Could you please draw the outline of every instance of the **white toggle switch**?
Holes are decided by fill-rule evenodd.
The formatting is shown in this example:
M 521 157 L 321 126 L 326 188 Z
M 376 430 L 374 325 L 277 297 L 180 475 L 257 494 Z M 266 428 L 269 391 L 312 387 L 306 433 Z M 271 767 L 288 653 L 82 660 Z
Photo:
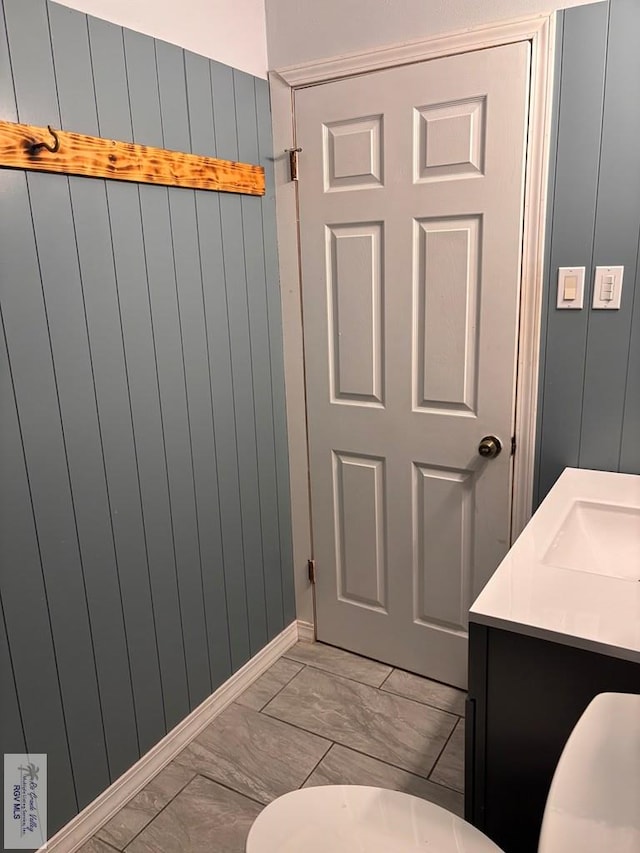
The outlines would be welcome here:
M 570 268 L 562 267 L 558 271 L 557 298 L 557 308 L 566 309 L 581 309 L 583 305 L 584 289 L 585 267 Z
M 610 267 L 596 267 L 594 288 L 593 309 L 619 309 L 621 302 L 621 296 L 623 273 L 623 266 L 612 266 Z

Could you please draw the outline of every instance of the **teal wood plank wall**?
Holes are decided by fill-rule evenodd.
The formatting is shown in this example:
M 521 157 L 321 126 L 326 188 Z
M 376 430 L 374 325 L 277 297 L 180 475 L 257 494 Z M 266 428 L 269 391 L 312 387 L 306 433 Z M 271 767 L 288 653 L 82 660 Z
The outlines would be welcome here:
M 0 455 L 0 637 L 2 752 L 46 752 L 49 760 L 49 835 L 74 816 L 294 618 L 288 468 L 269 98 L 267 82 L 188 52 L 44 0 L 3 0 L 0 18 L 0 118 L 265 165 L 268 190 L 265 199 L 16 171 L 0 171 Z
M 536 503 L 542 500 L 565 466 L 598 469 L 640 474 L 640 144 L 640 3 L 636 0 L 612 0 L 566 10 L 560 19 L 554 150 L 550 173 L 547 273 L 543 327 L 538 438 Z M 597 265 L 625 265 L 621 310 L 617 311 L 591 310 L 594 270 Z M 585 308 L 579 312 L 555 308 L 557 271 L 560 266 L 586 266 Z

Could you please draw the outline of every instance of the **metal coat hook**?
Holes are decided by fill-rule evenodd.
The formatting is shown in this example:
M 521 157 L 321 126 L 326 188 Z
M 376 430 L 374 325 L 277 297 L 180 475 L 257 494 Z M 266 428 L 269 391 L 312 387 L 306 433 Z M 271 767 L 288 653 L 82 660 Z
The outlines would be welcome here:
M 44 149 L 48 150 L 51 153 L 55 153 L 59 150 L 60 144 L 59 137 L 49 124 L 48 126 L 47 125 L 48 130 L 54 139 L 54 144 L 52 145 L 47 142 L 31 143 L 29 146 L 28 150 L 31 155 L 36 154 L 39 150 Z

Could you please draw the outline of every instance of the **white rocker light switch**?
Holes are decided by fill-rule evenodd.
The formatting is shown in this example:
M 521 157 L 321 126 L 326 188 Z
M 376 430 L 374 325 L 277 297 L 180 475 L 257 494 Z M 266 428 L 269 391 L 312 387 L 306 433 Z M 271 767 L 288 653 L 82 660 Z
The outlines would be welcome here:
M 584 290 L 585 267 L 560 267 L 558 271 L 557 298 L 557 308 L 562 309 L 583 309 Z

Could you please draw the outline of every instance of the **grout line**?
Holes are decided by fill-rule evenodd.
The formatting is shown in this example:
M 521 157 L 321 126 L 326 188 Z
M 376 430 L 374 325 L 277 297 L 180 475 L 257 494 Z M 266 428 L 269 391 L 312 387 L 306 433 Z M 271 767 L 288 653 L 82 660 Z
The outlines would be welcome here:
M 426 781 L 431 781 L 427 774 L 426 776 L 415 770 L 410 770 L 405 767 L 395 764 L 390 761 L 368 753 L 348 743 L 331 738 L 281 718 L 267 712 L 261 711 L 271 719 L 276 720 L 302 732 L 309 734 L 327 741 L 334 745 L 338 745 L 351 751 L 380 762 L 396 769 L 410 774 Z M 436 761 L 430 768 L 428 772 L 431 773 L 442 753 L 441 750 Z M 443 751 L 451 736 L 449 735 L 445 744 L 442 749 Z M 453 728 L 456 729 L 457 721 Z M 449 787 L 442 784 L 441 787 Z M 435 782 L 432 784 L 441 784 Z
M 312 769 L 306 777 L 298 787 L 298 790 L 302 788 L 313 774 L 319 766 L 329 754 L 333 748 L 336 744 L 332 741 L 330 741 L 330 745 L 324 753 L 316 763 Z
M 246 792 L 237 790 L 228 783 L 220 781 L 219 779 L 208 776 L 205 772 L 196 772 L 194 779 L 199 776 L 225 789 L 243 797 L 248 800 L 264 808 L 269 804 L 262 801 L 253 796 L 248 795 Z
M 425 780 L 431 784 L 450 792 L 460 795 L 464 798 L 464 790 L 457 789 L 438 781 L 428 778 L 430 779 Z
M 265 701 L 262 706 L 258 709 L 253 709 L 261 713 L 266 706 L 281 693 L 284 688 L 289 685 L 292 680 L 305 668 L 302 664 L 301 668 L 288 679 L 285 684 L 281 685 L 275 694 Z M 258 680 L 249 686 L 242 694 L 234 700 L 234 704 L 239 704 L 238 699 L 248 691 Z M 272 667 L 271 667 L 263 673 L 260 678 L 269 672 Z M 282 660 L 282 657 L 277 659 L 278 660 Z M 288 662 L 294 663 L 294 661 L 290 661 Z M 273 662 L 276 663 L 277 661 Z
M 102 844 L 106 846 L 110 849 L 116 851 L 118 853 L 122 853 L 121 849 L 116 847 L 109 842 L 105 841 L 101 838 L 100 839 L 97 835 L 93 835 L 89 841 L 96 839 Z
M 432 708 L 455 719 L 452 729 L 426 775 L 416 771 L 408 769 L 390 761 L 371 754 L 355 747 L 350 744 L 330 738 L 285 719 L 283 719 L 265 710 L 270 703 L 299 675 L 307 668 L 318 669 L 308 664 L 301 664 L 301 669 L 296 673 L 284 684 L 280 688 L 276 694 L 273 695 L 257 713 L 264 713 L 265 716 L 278 721 L 295 729 L 320 738 L 328 742 L 329 746 L 299 787 L 302 787 L 324 759 L 328 756 L 331 750 L 335 746 L 340 746 L 355 753 L 379 762 L 387 766 L 428 782 L 443 789 L 463 796 L 463 793 L 457 789 L 437 781 L 431 779 L 430 776 L 450 741 L 460 721 L 466 719 L 460 715 L 437 708 Z M 208 779 L 248 798 L 262 805 L 266 805 L 252 797 L 248 797 L 246 793 L 237 790 L 230 785 L 219 781 L 208 776 L 204 773 L 195 773 Z M 405 697 L 399 694 L 392 694 L 422 707 L 433 707 L 425 703 Z M 302 663 L 299 661 L 287 657 L 285 652 L 276 660 L 286 659 L 294 663 Z M 338 678 L 342 677 L 346 680 L 361 684 L 361 683 L 343 676 L 337 676 Z M 271 667 L 262 674 L 266 674 L 270 671 Z M 371 688 L 375 690 L 380 690 L 380 688 Z M 331 675 L 337 675 L 334 673 L 328 673 Z M 274 661 L 273 665 L 278 661 Z M 368 687 L 372 686 L 364 684 Z
M 463 796 L 463 792 L 442 783 L 429 778 L 452 737 L 454 732 L 462 718 L 458 715 L 449 715 L 456 717 L 456 721 L 442 748 L 433 762 L 427 776 L 413 770 L 409 770 L 405 767 L 401 767 L 389 761 L 370 754 L 345 743 L 336 741 L 292 723 L 269 714 L 264 714 L 271 719 L 275 719 L 293 728 L 323 739 L 329 744 L 327 748 L 297 788 L 302 788 L 336 745 L 355 753 L 379 762 L 386 766 L 407 774 L 444 790 Z M 205 772 L 199 772 L 189 765 L 180 765 L 194 771 L 194 776 L 158 811 L 150 819 L 127 843 L 124 849 L 134 841 L 198 776 L 208 780 L 221 787 L 233 792 L 262 807 L 267 805 L 259 799 L 233 787 L 231 783 L 222 781 L 209 775 Z M 298 675 L 309 665 L 302 664 L 301 669 L 290 678 L 266 704 L 272 701 Z M 112 844 L 104 842 L 114 849 Z M 263 713 L 264 708 L 257 712 Z M 301 663 L 298 661 L 291 661 L 295 663 Z M 422 706 L 424 703 L 416 702 Z M 178 755 L 174 760 L 178 760 Z M 282 654 L 281 658 L 286 656 Z M 270 671 L 266 670 L 264 674 Z
M 385 693 L 407 699 L 411 699 L 411 700 L 427 707 L 447 713 L 464 720 L 464 714 L 460 714 L 452 710 L 443 708 L 442 707 L 428 702 L 410 697 L 405 694 L 400 693 L 395 690 L 381 686 L 380 690 Z M 451 689 L 457 689 L 456 687 Z M 466 691 L 460 691 L 464 693 Z
M 427 778 L 418 773 L 399 766 L 378 757 L 338 742 L 332 741 L 331 746 L 309 774 L 300 787 L 304 785 L 322 762 L 327 758 L 334 747 L 341 747 L 364 757 L 369 758 L 390 768 L 407 774 L 423 782 L 427 782 L 435 786 L 454 793 L 464 796 L 463 792 L 442 783 Z
M 391 676 L 396 670 L 396 669 L 397 668 L 393 667 L 392 668 L 388 675 L 384 678 L 382 682 L 379 686 L 378 689 L 379 689 L 383 690 L 384 686 Z M 387 692 L 391 692 L 393 691 L 389 691 Z
M 347 675 L 339 674 L 333 671 L 327 670 L 311 663 L 306 663 L 303 667 L 321 672 L 326 675 L 364 686 L 373 690 L 380 691 L 389 696 L 393 696 L 412 703 L 421 707 L 427 707 L 457 719 L 463 718 L 462 716 L 452 711 L 445 710 L 413 698 L 387 690 L 382 692 L 380 688 L 358 680 Z M 299 663 L 302 661 L 297 661 L 293 658 L 286 658 Z M 286 651 L 282 656 L 286 656 Z
M 321 672 L 325 674 L 335 676 L 354 683 L 360 684 L 364 686 L 369 687 L 375 690 L 379 690 L 380 686 L 373 685 L 367 682 L 361 681 L 351 676 L 336 672 L 332 670 L 326 669 L 313 662 L 304 661 L 288 656 L 289 649 L 283 655 L 283 657 L 287 657 L 287 660 L 302 664 L 303 667 L 313 669 Z
M 121 853 L 128 848 L 139 835 L 147 829 L 152 822 L 156 820 L 173 801 L 198 777 L 200 777 L 212 782 L 259 805 L 264 808 L 267 804 L 248 795 L 244 792 L 240 791 L 217 779 L 207 776 L 206 773 L 198 772 L 194 770 L 194 776 L 157 812 L 150 819 L 126 844 L 123 848 L 117 848 L 110 842 L 104 841 L 97 833 L 91 838 L 97 838 L 100 842 Z M 188 769 L 193 770 L 190 766 Z
M 427 778 L 431 781 L 431 776 L 452 738 L 454 733 L 459 725 L 459 720 L 454 726 L 450 734 L 437 757 L 432 766 L 430 770 Z
M 397 694 L 398 698 L 405 699 L 423 707 L 430 707 L 443 713 L 455 718 L 455 722 L 441 749 L 430 768 L 426 776 L 418 772 L 411 770 L 375 756 L 356 748 L 349 744 L 339 741 L 334 740 L 302 726 L 283 719 L 275 715 L 268 712 L 267 707 L 284 689 L 290 683 L 307 668 L 318 669 L 309 664 L 304 664 L 302 669 L 291 678 L 287 684 L 282 687 L 275 696 L 266 703 L 260 711 L 272 719 L 276 719 L 299 730 L 331 741 L 332 745 L 339 745 L 359 754 L 373 759 L 396 769 L 406 772 L 437 785 L 448 790 L 464 795 L 464 793 L 456 789 L 430 779 L 430 776 L 447 746 L 460 722 L 466 717 L 434 707 L 422 702 Z M 356 683 L 361 684 L 363 682 L 358 682 L 345 676 L 337 676 Z M 299 663 L 300 661 L 290 658 L 286 659 Z M 323 758 L 329 753 L 331 747 L 325 754 Z M 281 657 L 286 657 L 285 651 Z M 380 690 L 380 688 L 371 688 L 375 690 Z M 337 675 L 334 673 L 328 673 L 331 675 Z
M 313 640 L 309 644 L 313 646 L 317 646 L 337 652 L 339 654 L 345 655 L 350 658 L 354 658 L 394 669 L 393 665 L 381 660 L 354 652 L 343 648 L 340 646 L 324 641 Z M 309 641 L 302 640 L 301 642 L 307 642 Z
M 134 841 L 185 789 L 199 774 L 194 770 L 194 776 L 183 785 L 175 795 L 156 812 L 149 819 L 126 843 L 123 848 L 114 848 L 120 853 Z M 152 779 L 148 784 L 125 804 L 110 820 L 116 818 L 120 812 L 130 805 L 133 799 L 145 790 L 147 786 L 164 771 L 160 770 Z M 107 842 L 98 835 L 108 824 L 107 822 L 93 837 L 97 837 L 102 842 L 108 844 L 112 847 L 115 847 L 111 842 Z M 186 765 L 180 765 L 182 768 Z M 191 770 L 192 768 L 186 768 Z

